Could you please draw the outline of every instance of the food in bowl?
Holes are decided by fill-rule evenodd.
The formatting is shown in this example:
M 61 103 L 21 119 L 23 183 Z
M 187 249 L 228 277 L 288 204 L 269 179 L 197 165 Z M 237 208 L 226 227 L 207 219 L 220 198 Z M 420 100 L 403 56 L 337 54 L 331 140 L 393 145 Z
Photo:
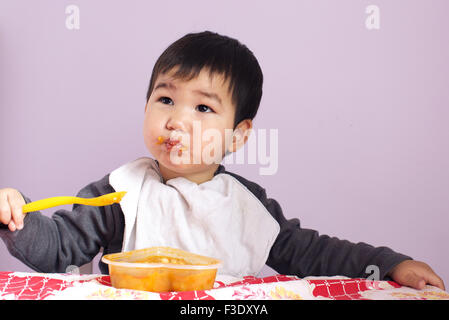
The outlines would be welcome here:
M 220 260 L 213 258 L 192 253 L 183 250 L 167 247 L 153 247 L 136 250 L 106 255 L 102 257 L 102 261 L 108 264 L 112 287 L 157 292 L 182 291 L 204 290 L 211 289 L 214 283 L 217 271 L 221 264 Z

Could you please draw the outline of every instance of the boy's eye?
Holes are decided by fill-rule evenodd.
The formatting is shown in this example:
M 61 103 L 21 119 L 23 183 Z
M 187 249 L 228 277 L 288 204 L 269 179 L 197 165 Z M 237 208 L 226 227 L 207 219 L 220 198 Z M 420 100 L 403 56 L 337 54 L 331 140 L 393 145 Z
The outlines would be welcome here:
M 157 100 L 161 102 L 164 104 L 173 104 L 173 102 L 170 98 L 166 97 L 162 97 Z
M 205 105 L 201 104 L 203 105 L 199 105 L 196 107 L 196 111 L 197 110 L 200 112 L 206 113 L 207 112 L 213 112 L 213 110 L 209 107 Z

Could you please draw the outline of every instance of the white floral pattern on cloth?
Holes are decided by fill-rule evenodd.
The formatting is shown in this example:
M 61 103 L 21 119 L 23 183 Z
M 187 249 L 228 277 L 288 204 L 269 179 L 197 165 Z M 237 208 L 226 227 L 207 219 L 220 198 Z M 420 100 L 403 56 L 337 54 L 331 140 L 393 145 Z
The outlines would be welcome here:
M 422 290 L 417 290 L 410 288 L 406 287 L 402 287 L 399 289 L 373 290 L 365 291 L 361 293 L 361 296 L 366 299 L 375 300 L 449 300 L 449 293 L 446 292 L 436 287 L 432 286 L 425 286 Z
M 73 300 L 80 299 L 109 300 L 200 300 L 204 299 L 231 300 L 253 300 L 292 299 L 296 300 L 323 299 L 341 300 L 350 299 L 359 300 L 363 299 L 386 300 L 429 300 L 440 299 L 449 300 L 449 293 L 432 286 L 427 286 L 422 290 L 417 290 L 399 285 L 394 282 L 386 281 L 371 281 L 364 279 L 352 279 L 344 277 L 309 277 L 301 279 L 294 276 L 279 275 L 261 278 L 251 276 L 240 278 L 221 275 L 217 276 L 213 289 L 201 291 L 173 292 L 158 293 L 125 289 L 112 288 L 109 276 L 101 275 L 45 274 L 38 273 L 0 272 L 0 300 L 11 299 L 17 300 L 24 299 L 33 300 L 54 299 L 61 300 L 68 299 Z

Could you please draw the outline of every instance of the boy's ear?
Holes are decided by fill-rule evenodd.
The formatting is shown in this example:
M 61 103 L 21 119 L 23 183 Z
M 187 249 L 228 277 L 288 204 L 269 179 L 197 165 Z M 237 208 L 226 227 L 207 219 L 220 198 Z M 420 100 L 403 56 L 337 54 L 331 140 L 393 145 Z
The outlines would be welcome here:
M 245 119 L 240 122 L 234 130 L 232 138 L 232 144 L 231 142 L 226 151 L 231 152 L 235 152 L 243 146 L 247 141 L 252 129 L 252 120 L 250 119 Z

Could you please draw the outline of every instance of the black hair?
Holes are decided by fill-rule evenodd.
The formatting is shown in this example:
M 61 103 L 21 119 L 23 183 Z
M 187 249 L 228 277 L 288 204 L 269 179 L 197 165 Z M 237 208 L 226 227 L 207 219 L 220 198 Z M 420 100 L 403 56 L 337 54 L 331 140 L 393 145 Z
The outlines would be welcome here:
M 173 77 L 188 80 L 196 78 L 203 68 L 209 69 L 210 74 L 221 74 L 228 82 L 233 104 L 235 105 L 234 129 L 243 119 L 253 119 L 256 115 L 262 95 L 263 74 L 258 62 L 254 55 L 245 45 L 241 44 L 238 40 L 208 31 L 198 33 L 189 33 L 173 43 L 163 52 L 156 62 L 153 69 L 147 94 L 147 103 L 151 95 L 157 78 L 161 74 L 167 73 L 175 67 L 179 67 Z

